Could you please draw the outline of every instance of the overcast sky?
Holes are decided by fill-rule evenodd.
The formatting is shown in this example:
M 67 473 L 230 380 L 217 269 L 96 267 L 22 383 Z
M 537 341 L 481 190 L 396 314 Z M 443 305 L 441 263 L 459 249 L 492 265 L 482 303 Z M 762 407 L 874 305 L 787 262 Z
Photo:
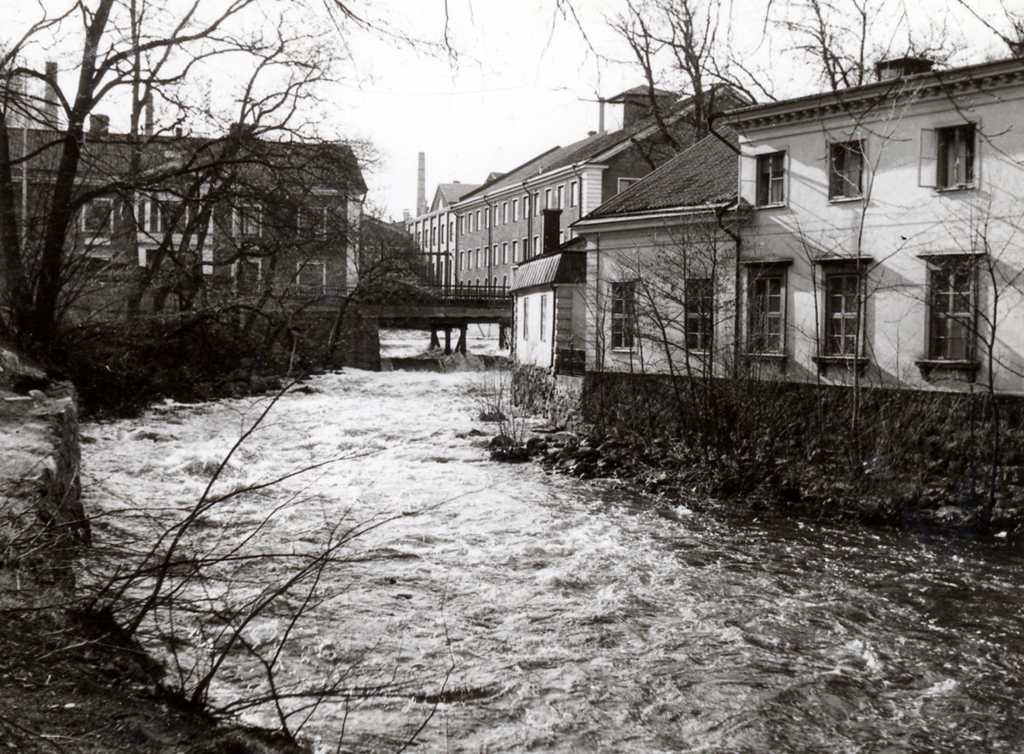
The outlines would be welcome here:
M 385 26 L 425 42 L 411 47 L 385 35 L 352 28 L 344 37 L 351 57 L 337 65 L 341 81 L 322 90 L 323 133 L 372 143 L 378 160 L 366 170 L 370 205 L 386 217 L 400 219 L 404 210 L 415 211 L 418 152 L 426 153 L 427 201 L 439 182 L 480 183 L 490 171 L 506 172 L 552 147 L 570 144 L 598 127 L 598 96 L 609 97 L 644 82 L 623 41 L 610 29 L 607 22 L 625 12 L 628 0 L 568 0 L 578 16 L 566 17 L 557 12 L 558 0 L 347 0 Z M 884 6 L 874 33 L 898 55 L 907 52 L 907 27 L 913 27 L 916 41 L 930 35 L 962 51 L 950 63 L 963 65 L 1005 55 L 1005 48 L 957 3 L 970 2 L 977 12 L 1005 27 L 999 3 L 1024 16 L 1024 0 L 866 0 L 872 7 Z M 765 37 L 765 5 L 770 2 L 777 17 L 791 0 L 720 0 L 726 16 L 718 35 L 748 67 L 759 68 L 777 96 L 803 95 L 818 89 L 813 67 L 797 60 L 791 39 L 770 24 Z M 71 0 L 0 0 L 0 15 L 12 35 L 19 24 L 38 17 L 39 7 L 66 8 Z M 62 57 L 62 86 L 74 87 L 72 68 L 81 50 L 67 38 L 28 50 L 33 57 Z M 290 17 L 296 7 L 288 0 L 259 0 L 258 11 L 282 10 L 291 23 L 313 25 L 315 18 Z M 211 90 L 217 93 L 216 78 L 233 74 L 223 66 L 206 76 Z M 119 128 L 118 113 L 128 109 L 106 101 L 101 109 L 114 116 L 113 127 Z M 621 114 L 611 107 L 606 125 L 611 129 L 621 122 Z M 175 11 L 179 0 L 159 0 Z M 203 0 L 212 9 L 225 0 Z M 447 35 L 451 55 L 439 44 Z M 658 84 L 673 89 L 674 82 L 666 78 Z M 854 0 L 835 0 L 838 6 L 852 5 Z M 324 8 L 312 0 L 310 8 Z
M 369 175 L 370 202 L 397 220 L 404 210 L 415 211 L 418 151 L 426 154 L 427 201 L 439 182 L 480 183 L 490 171 L 505 172 L 553 146 L 570 144 L 598 126 L 597 96 L 611 96 L 644 82 L 620 39 L 610 31 L 605 20 L 625 11 L 625 0 L 577 0 L 573 3 L 587 39 L 574 19 L 557 15 L 555 0 L 448 0 L 449 41 L 458 54 L 456 62 L 446 55 L 419 54 L 364 34 L 353 35 L 349 82 L 339 88 L 338 114 L 340 126 L 352 135 L 372 141 L 379 153 L 380 163 Z M 762 40 L 763 0 L 731 0 L 733 23 L 727 31 L 733 44 L 753 58 L 778 60 L 770 74 L 777 92 L 787 96 L 808 93 L 807 67 L 787 64 L 793 57 L 777 30 Z M 394 0 L 381 4 L 395 10 L 391 20 L 427 40 L 443 38 L 445 0 Z M 950 21 L 936 29 L 940 35 L 954 36 L 965 50 L 953 63 L 972 63 L 1004 54 L 1002 47 L 978 24 L 954 9 Z M 938 8 L 954 2 L 921 3 L 911 10 L 910 24 L 940 24 Z M 977 9 L 992 14 L 999 0 L 972 0 Z M 906 49 L 894 22 L 892 47 Z M 1008 7 L 1024 10 L 1024 0 L 1007 0 Z M 618 113 L 609 107 L 609 128 Z

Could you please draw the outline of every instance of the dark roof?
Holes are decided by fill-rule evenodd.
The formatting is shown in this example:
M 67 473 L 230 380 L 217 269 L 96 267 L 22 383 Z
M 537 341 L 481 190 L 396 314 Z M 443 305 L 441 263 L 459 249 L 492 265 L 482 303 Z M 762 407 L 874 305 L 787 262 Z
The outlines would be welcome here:
M 732 130 L 720 129 L 721 138 L 711 134 L 594 210 L 584 219 L 625 215 L 676 208 L 709 206 L 729 202 L 736 197 L 738 186 L 738 140 Z
M 511 292 L 539 286 L 562 284 L 581 283 L 585 281 L 586 261 L 585 251 L 563 249 L 538 256 L 524 262 L 514 269 L 513 280 L 510 288 Z
M 431 212 L 444 206 L 449 206 L 455 203 L 463 196 L 477 189 L 481 184 L 465 184 L 458 182 L 444 183 L 438 185 L 433 203 L 431 207 Z
M 589 161 L 618 146 L 633 140 L 642 132 L 656 126 L 657 120 L 651 115 L 640 119 L 631 125 L 614 131 L 591 135 L 566 147 L 556 147 L 528 161 L 522 165 L 505 174 L 485 183 L 475 191 L 465 195 L 463 199 L 468 199 L 478 194 L 500 189 L 519 184 L 533 177 L 578 163 Z M 672 122 L 678 121 L 693 103 L 693 97 L 688 97 L 672 105 L 671 111 L 665 120 Z

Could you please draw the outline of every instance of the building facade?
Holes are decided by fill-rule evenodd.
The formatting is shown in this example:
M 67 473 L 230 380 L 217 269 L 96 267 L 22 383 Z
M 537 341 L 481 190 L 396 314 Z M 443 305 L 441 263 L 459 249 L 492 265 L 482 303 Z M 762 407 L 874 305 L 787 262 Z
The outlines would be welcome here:
M 588 368 L 700 375 L 735 373 L 804 383 L 1024 393 L 1024 134 L 1017 126 L 1024 111 L 1024 60 L 1010 60 L 935 72 L 927 61 L 914 58 L 881 63 L 877 82 L 845 90 L 734 110 L 721 121 L 712 140 L 696 146 L 572 226 L 587 242 Z M 716 180 L 728 172 L 731 187 Z
M 458 254 L 458 236 L 456 226 L 457 218 L 451 207 L 463 196 L 477 189 L 480 184 L 464 184 L 457 181 L 438 185 L 428 211 L 406 221 L 407 229 L 425 257 L 425 266 L 429 283 L 450 290 L 456 284 L 456 262 Z
M 727 118 L 740 137 L 740 198 L 754 208 L 744 227 L 739 291 L 742 313 L 739 323 L 746 362 L 790 380 L 900 387 L 1024 391 L 1024 135 L 1018 125 L 1024 108 L 1024 60 L 1008 60 L 946 71 L 931 71 L 928 61 L 911 58 L 880 63 L 878 82 L 829 94 L 748 108 Z
M 566 147 L 555 147 L 465 195 L 455 206 L 457 237 L 456 276 L 459 286 L 507 293 L 514 266 L 544 252 L 542 217 L 543 210 L 560 209 L 559 243 L 571 240 L 574 234 L 572 224 L 670 159 L 681 149 L 693 143 L 697 131 L 691 117 L 694 113 L 693 100 L 672 101 L 663 93 L 655 93 L 663 116 L 655 118 L 646 90 L 633 90 L 610 100 L 624 104 L 623 128 L 607 133 L 592 132 L 587 138 Z M 717 98 L 721 106 L 742 102 L 729 92 Z

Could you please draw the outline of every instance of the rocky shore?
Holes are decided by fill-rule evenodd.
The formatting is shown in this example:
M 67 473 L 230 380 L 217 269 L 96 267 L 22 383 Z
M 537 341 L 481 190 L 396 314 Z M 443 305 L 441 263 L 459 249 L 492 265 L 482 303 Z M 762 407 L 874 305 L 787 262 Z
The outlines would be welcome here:
M 638 439 L 567 430 L 562 426 L 546 424 L 533 427 L 520 443 L 501 433 L 490 441 L 492 459 L 503 462 L 535 461 L 552 472 L 584 479 L 622 479 L 653 498 L 657 506 L 672 507 L 684 501 L 690 510 L 713 509 L 727 515 L 782 515 L 825 520 L 839 520 L 892 527 L 967 532 L 1003 537 L 1024 534 L 1024 478 L 1014 466 L 1000 472 L 1011 481 L 1010 492 L 1001 492 L 994 507 L 989 508 L 988 501 L 970 493 L 971 480 L 951 481 L 944 468 L 934 468 L 922 483 L 921 479 L 875 479 L 868 464 L 859 483 L 827 476 L 819 466 L 796 460 L 767 466 L 756 459 L 710 458 L 667 438 Z

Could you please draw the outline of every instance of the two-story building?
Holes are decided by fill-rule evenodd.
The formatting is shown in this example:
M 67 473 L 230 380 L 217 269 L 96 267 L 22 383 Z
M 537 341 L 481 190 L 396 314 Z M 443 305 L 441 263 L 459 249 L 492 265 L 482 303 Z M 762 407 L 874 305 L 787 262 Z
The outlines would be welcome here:
M 726 119 L 741 140 L 739 197 L 754 208 L 742 231 L 739 289 L 742 353 L 748 364 L 790 380 L 879 385 L 960 388 L 977 384 L 1003 391 L 1024 391 L 1024 133 L 1020 127 L 1024 104 L 1024 59 L 1007 60 L 945 71 L 932 70 L 927 60 L 908 58 L 880 63 L 878 81 L 865 86 L 738 110 Z
M 1024 392 L 1024 133 L 1017 127 L 1024 108 L 1024 60 L 1009 60 L 937 72 L 926 59 L 908 58 L 879 64 L 877 82 L 855 88 L 734 110 L 721 120 L 713 135 L 572 225 L 587 240 L 587 369 L 699 375 L 739 372 L 799 382 L 955 389 L 977 386 L 1008 392 Z

